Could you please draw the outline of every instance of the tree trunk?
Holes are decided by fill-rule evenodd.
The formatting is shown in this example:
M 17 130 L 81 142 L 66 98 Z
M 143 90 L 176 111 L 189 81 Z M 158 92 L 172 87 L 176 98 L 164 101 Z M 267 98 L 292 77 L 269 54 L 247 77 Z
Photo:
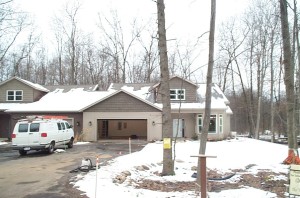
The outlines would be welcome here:
M 211 95 L 212 79 L 214 63 L 214 41 L 215 29 L 216 9 L 216 0 L 211 0 L 211 16 L 210 23 L 209 44 L 209 49 L 208 66 L 207 75 L 206 90 L 205 109 L 204 118 L 203 129 L 201 133 L 200 139 L 200 143 L 199 154 L 205 154 L 206 149 L 206 145 L 209 127 L 210 122 L 211 104 Z M 200 162 L 200 157 L 198 160 L 197 178 L 197 182 L 200 183 L 200 169 L 201 171 Z M 205 184 L 199 184 L 202 185 L 207 185 Z
M 274 123 L 274 100 L 273 102 L 274 94 L 274 75 L 273 64 L 273 60 L 274 42 L 274 34 L 275 34 L 274 30 L 272 30 L 271 41 L 270 61 L 270 65 L 271 79 L 271 83 L 270 92 L 271 92 L 270 96 L 271 100 L 270 109 L 271 113 L 270 124 L 270 130 L 272 134 L 271 142 L 275 142 L 275 138 Z
M 170 99 L 169 76 L 168 62 L 167 49 L 166 35 L 165 22 L 165 15 L 164 8 L 165 10 L 164 0 L 157 0 L 158 33 L 159 37 L 158 43 L 160 63 L 161 76 L 160 87 L 160 92 L 162 99 L 163 106 L 162 113 L 162 133 L 164 141 L 164 145 L 169 139 L 169 147 L 164 146 L 163 150 L 163 166 L 162 175 L 165 176 L 170 175 L 174 175 L 174 163 L 172 159 L 172 141 L 173 143 L 172 136 L 172 125 L 171 112 Z
M 283 62 L 285 71 L 284 76 L 284 81 L 286 90 L 287 110 L 287 126 L 288 142 L 288 146 L 289 150 L 288 155 L 284 162 L 288 164 L 292 163 L 296 163 L 300 164 L 300 161 L 298 152 L 297 137 L 295 136 L 294 123 L 294 67 L 292 59 L 290 39 L 289 30 L 288 16 L 287 9 L 287 0 L 280 0 L 281 27 L 282 33 L 282 38 L 284 58 Z

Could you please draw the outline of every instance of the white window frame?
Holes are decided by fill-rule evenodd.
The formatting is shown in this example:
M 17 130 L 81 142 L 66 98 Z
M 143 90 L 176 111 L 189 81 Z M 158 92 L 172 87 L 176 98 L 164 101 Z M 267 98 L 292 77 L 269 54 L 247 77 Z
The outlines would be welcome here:
M 204 119 L 203 114 L 198 114 L 197 117 L 198 134 L 199 132 L 200 134 L 203 127 L 203 121 Z M 214 118 L 215 118 L 215 131 L 208 131 L 209 134 L 216 134 L 217 132 L 217 128 L 219 123 L 217 121 L 217 114 L 211 114 L 210 121 L 211 123 L 211 119 Z
M 203 126 L 203 114 L 198 114 L 197 119 L 198 133 L 201 133 Z
M 224 122 L 223 118 L 223 114 L 219 114 L 219 133 L 223 133 L 223 120 Z
M 6 97 L 6 101 L 18 101 L 23 101 L 23 90 L 7 90 Z M 13 92 L 13 95 L 9 95 L 9 92 Z M 17 92 L 21 92 L 21 95 L 17 95 Z M 9 97 L 13 97 L 13 100 L 10 100 Z M 21 99 L 19 100 L 17 98 L 17 97 L 21 97 Z
M 185 89 L 170 89 L 170 100 L 185 100 Z M 176 93 L 171 93 L 171 91 L 173 91 Z M 182 91 L 183 91 L 183 93 L 179 93 Z M 179 97 L 182 96 L 182 98 Z

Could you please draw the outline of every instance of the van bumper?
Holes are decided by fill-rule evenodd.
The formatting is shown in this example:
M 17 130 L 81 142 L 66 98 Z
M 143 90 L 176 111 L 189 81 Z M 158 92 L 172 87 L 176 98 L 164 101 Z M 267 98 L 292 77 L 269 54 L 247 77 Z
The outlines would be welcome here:
M 23 150 L 27 151 L 32 150 L 43 150 L 48 148 L 49 146 L 49 144 L 45 145 L 28 145 L 24 146 L 14 145 L 11 146 L 12 150 Z

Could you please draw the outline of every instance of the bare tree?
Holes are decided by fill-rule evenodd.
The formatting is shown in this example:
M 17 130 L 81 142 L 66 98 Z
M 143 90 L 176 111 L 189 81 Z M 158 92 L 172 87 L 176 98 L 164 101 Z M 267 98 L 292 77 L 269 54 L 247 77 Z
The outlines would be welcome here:
M 163 148 L 163 167 L 162 174 L 163 176 L 170 175 L 174 175 L 174 163 L 172 159 L 172 144 L 173 140 L 172 135 L 172 124 L 171 113 L 170 98 L 169 75 L 168 61 L 167 48 L 167 44 L 165 24 L 165 15 L 164 8 L 165 10 L 164 0 L 157 0 L 157 8 L 158 30 L 158 34 L 159 38 L 158 43 L 160 62 L 161 77 L 160 84 L 160 93 L 162 97 L 162 102 L 163 106 L 162 113 L 162 130 L 164 141 L 169 140 L 170 148 Z
M 139 41 L 143 49 L 143 53 L 141 55 L 142 57 L 141 70 L 144 70 L 144 76 L 143 81 L 149 83 L 153 81 L 153 77 L 155 79 L 153 76 L 154 71 L 158 68 L 158 58 L 157 39 L 157 31 L 153 30 L 148 30 L 149 36 L 146 37 L 148 38 L 150 37 L 148 43 L 146 43 L 147 41 L 141 37 L 138 37 L 138 41 Z
M 292 57 L 290 40 L 289 27 L 287 7 L 287 0 L 280 0 L 280 7 L 281 25 L 282 37 L 283 49 L 284 59 L 283 61 L 285 73 L 284 74 L 284 79 L 286 91 L 287 103 L 287 126 L 288 142 L 289 154 L 287 158 L 285 159 L 285 163 L 295 163 L 300 164 L 298 149 L 297 138 L 294 128 L 294 67 Z
M 63 71 L 63 63 L 62 50 L 65 49 L 65 61 L 68 62 L 65 67 L 69 67 L 69 77 L 68 84 L 78 84 L 77 79 L 79 71 L 79 62 L 78 64 L 79 56 L 79 46 L 81 45 L 80 41 L 80 37 L 78 25 L 78 17 L 81 5 L 78 1 L 74 1 L 76 2 L 66 4 L 63 9 L 62 13 L 54 18 L 55 25 L 54 29 L 55 33 L 57 48 L 59 68 L 59 80 L 58 80 L 60 84 L 65 83 L 62 78 L 63 74 L 62 69 Z M 66 74 L 63 75 L 66 76 Z
M 203 127 L 200 138 L 200 143 L 199 154 L 205 154 L 206 150 L 206 144 L 207 140 L 210 121 L 211 107 L 211 98 L 212 80 L 214 64 L 214 51 L 215 31 L 216 10 L 216 0 L 211 0 L 211 13 L 210 24 L 209 41 L 209 45 L 208 66 L 207 71 L 206 90 L 205 109 Z M 201 166 L 200 159 L 201 161 L 200 157 L 198 160 L 197 179 L 198 183 L 200 183 L 200 174 Z M 202 185 L 207 185 L 205 184 L 199 184 Z
M 114 64 L 113 72 L 114 70 L 113 81 L 116 82 L 121 82 L 126 83 L 126 78 L 127 70 L 129 67 L 128 59 L 130 55 L 131 49 L 139 37 L 141 32 L 143 28 L 137 27 L 137 19 L 133 20 L 131 34 L 129 41 L 127 42 L 125 38 L 125 33 L 123 30 L 121 22 L 116 11 L 111 11 L 112 16 L 111 20 L 105 17 L 104 18 L 104 23 L 102 18 L 99 13 L 99 22 L 98 26 L 103 34 L 104 36 L 102 42 L 101 41 L 102 48 L 106 48 L 106 52 L 113 60 L 113 66 Z M 121 79 L 120 77 L 121 74 Z
M 0 53 L 0 63 L 1 63 L 7 53 L 12 46 L 15 42 L 17 38 L 24 29 L 25 28 L 30 24 L 28 23 L 27 22 L 27 16 L 26 14 L 16 10 L 13 6 L 13 0 L 0 0 Z

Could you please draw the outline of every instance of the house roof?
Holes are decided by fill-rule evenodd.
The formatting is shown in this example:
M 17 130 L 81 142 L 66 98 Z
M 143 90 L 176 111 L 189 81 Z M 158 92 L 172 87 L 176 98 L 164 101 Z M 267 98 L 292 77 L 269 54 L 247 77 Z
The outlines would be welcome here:
M 117 94 L 122 92 L 127 94 L 151 106 L 161 111 L 161 108 L 145 99 L 139 96 L 144 96 L 143 94 L 139 94 L 130 92 L 131 91 L 127 91 L 124 89 L 121 90 L 112 92 L 111 94 L 105 97 L 100 99 L 92 104 L 89 105 L 83 109 L 81 110 L 83 111 L 95 105 L 96 104 L 101 102 L 107 99 L 112 97 Z
M 197 87 L 199 86 L 195 83 L 193 83 L 193 82 L 183 78 L 179 76 L 175 75 L 176 76 L 173 76 L 169 79 L 171 80 L 175 78 L 178 78 L 188 83 Z M 160 84 L 160 82 L 159 82 L 155 84 L 154 83 L 153 88 L 154 88 L 158 87 Z
M 15 108 L 20 105 L 25 104 L 23 103 L 0 103 L 0 112 L 3 111 L 13 108 Z
M 113 91 L 96 91 L 92 92 L 90 91 L 86 91 L 82 88 L 78 88 L 76 89 L 72 89 L 68 92 L 64 92 L 63 89 L 57 89 L 47 94 L 38 101 L 36 102 L 19 105 L 15 107 L 10 108 L 5 112 L 80 112 L 89 105 L 94 103 L 100 99 L 105 97 L 113 93 Z
M 12 106 L 5 112 L 81 112 L 96 104 L 101 102 L 108 98 L 112 97 L 118 93 L 123 92 L 151 106 L 159 110 L 161 110 L 160 108 L 147 100 L 146 101 L 147 95 L 145 92 L 148 92 L 149 87 L 143 87 L 139 90 L 134 91 L 132 87 L 124 86 L 119 90 L 110 89 L 107 91 L 85 91 L 84 88 L 78 88 L 72 89 L 65 93 L 63 89 L 57 89 L 49 93 L 36 102 L 18 105 L 19 106 Z
M 144 84 L 116 83 L 112 83 L 107 91 L 89 91 L 90 89 L 94 90 L 95 86 L 84 87 L 80 86 L 82 88 L 71 88 L 71 86 L 61 86 L 65 89 L 56 89 L 47 94 L 38 101 L 36 102 L 24 104 L 17 104 L 6 105 L 6 107 L 0 105 L 0 109 L 6 110 L 6 112 L 81 112 L 121 92 L 123 92 L 155 108 L 161 110 L 163 105 L 160 103 L 153 103 L 153 96 L 149 90 L 153 85 L 152 83 Z M 206 84 L 194 84 L 198 87 L 197 92 L 197 102 L 193 103 L 187 103 L 183 101 L 182 103 L 171 103 L 172 111 L 180 108 L 187 111 L 192 110 L 197 111 L 205 109 L 205 102 Z M 212 86 L 212 93 L 211 108 L 216 109 L 225 110 L 229 114 L 233 114 L 228 104 L 230 103 L 219 87 L 215 83 Z
M 153 85 L 155 83 L 143 83 L 139 84 L 135 83 L 112 83 L 108 89 L 108 91 L 115 90 L 123 90 L 130 94 L 138 97 L 141 99 L 149 101 L 153 101 L 151 100 L 152 98 L 151 93 L 149 90 Z
M 11 78 L 4 81 L 0 83 L 0 86 L 2 86 L 2 85 L 7 83 L 13 80 L 17 80 L 33 88 L 34 89 L 45 92 L 49 92 L 50 91 L 43 86 L 35 83 L 33 83 L 31 82 L 20 78 L 15 76 Z
M 55 89 L 60 89 L 64 91 L 62 92 L 67 92 L 71 90 L 71 89 L 82 88 L 83 88 L 84 91 L 98 91 L 98 84 L 96 85 L 45 85 L 46 88 L 51 92 L 57 90 Z
M 179 102 L 175 103 L 171 103 L 171 109 L 174 110 L 178 110 L 179 108 L 183 110 L 195 110 L 197 111 L 205 109 L 205 102 L 206 88 L 206 84 L 198 84 L 197 95 L 197 100 L 199 100 L 195 103 L 187 103 L 183 101 L 180 104 Z M 228 107 L 229 101 L 227 98 L 216 84 L 212 84 L 212 88 L 211 109 L 220 110 L 225 110 L 228 114 L 232 114 L 232 112 L 229 106 Z M 155 105 L 161 108 L 162 108 L 162 104 L 160 103 L 155 103 Z
M 219 102 L 223 103 L 227 105 L 229 104 L 229 100 L 227 98 L 221 90 L 216 84 L 212 84 L 211 92 L 212 98 L 212 103 Z M 198 84 L 197 95 L 198 93 L 198 101 L 201 102 L 205 102 L 206 94 L 206 84 L 204 83 L 200 84 Z

